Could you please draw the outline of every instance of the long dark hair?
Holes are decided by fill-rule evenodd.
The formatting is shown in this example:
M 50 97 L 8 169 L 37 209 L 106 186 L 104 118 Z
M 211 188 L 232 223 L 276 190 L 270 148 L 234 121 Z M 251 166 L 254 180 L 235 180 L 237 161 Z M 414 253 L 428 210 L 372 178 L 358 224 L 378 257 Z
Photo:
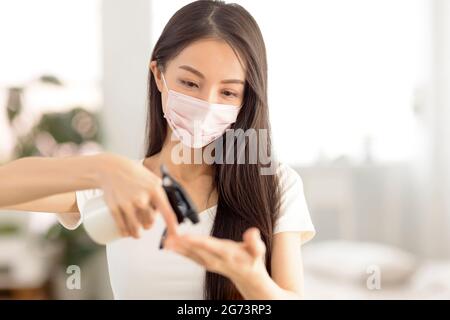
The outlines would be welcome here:
M 246 64 L 246 81 L 244 98 L 242 108 L 235 123 L 231 128 L 244 130 L 251 129 L 265 129 L 269 133 L 264 143 L 270 155 L 271 148 L 267 96 L 267 65 L 265 45 L 259 27 L 251 15 L 242 6 L 235 4 L 226 4 L 221 1 L 201 0 L 190 3 L 176 12 L 168 22 L 155 46 L 151 60 L 156 60 L 159 68 L 164 71 L 166 64 L 191 43 L 197 40 L 207 38 L 216 38 L 226 41 Z M 260 171 L 263 166 L 258 160 L 256 164 L 238 164 L 235 156 L 234 164 L 226 163 L 222 164 L 214 163 L 215 185 L 218 195 L 218 204 L 215 219 L 211 233 L 215 237 L 242 241 L 243 232 L 250 227 L 256 227 L 260 230 L 262 239 L 266 246 L 265 262 L 267 270 L 271 275 L 271 261 L 273 229 L 279 210 L 280 193 L 277 175 L 261 175 Z M 150 70 L 148 78 L 149 108 L 147 122 L 146 158 L 161 152 L 167 131 L 167 124 L 163 116 L 161 94 L 158 89 L 152 72 Z M 231 281 L 221 275 L 207 271 L 205 280 L 204 299 L 242 299 L 241 295 Z M 223 146 L 227 146 L 225 133 L 222 138 Z M 245 147 L 247 158 L 249 148 Z

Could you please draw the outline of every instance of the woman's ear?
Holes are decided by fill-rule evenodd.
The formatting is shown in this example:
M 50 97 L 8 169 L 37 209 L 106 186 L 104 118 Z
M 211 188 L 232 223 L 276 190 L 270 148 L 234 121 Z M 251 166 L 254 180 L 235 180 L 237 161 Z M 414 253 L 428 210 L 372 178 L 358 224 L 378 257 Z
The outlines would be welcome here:
M 155 80 L 156 85 L 159 91 L 162 92 L 162 88 L 163 86 L 162 82 L 161 73 L 157 65 L 157 61 L 156 60 L 152 60 L 150 64 L 150 69 L 153 74 L 153 76 Z

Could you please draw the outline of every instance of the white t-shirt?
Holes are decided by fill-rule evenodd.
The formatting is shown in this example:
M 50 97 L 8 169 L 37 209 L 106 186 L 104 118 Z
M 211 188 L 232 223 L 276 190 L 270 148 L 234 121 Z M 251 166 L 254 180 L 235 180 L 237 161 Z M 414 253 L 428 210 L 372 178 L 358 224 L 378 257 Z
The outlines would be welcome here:
M 115 299 L 158 299 L 177 300 L 190 299 L 199 300 L 203 299 L 203 290 L 205 269 L 190 259 L 168 250 L 160 250 L 159 245 L 162 233 L 165 227 L 165 223 L 161 215 L 157 215 L 155 222 L 150 230 L 144 230 L 139 239 L 125 238 L 117 240 L 107 245 L 107 258 L 111 285 Z M 281 186 L 281 192 L 280 215 L 274 227 L 274 233 L 289 231 L 301 232 L 302 245 L 313 238 L 315 233 L 303 192 L 303 183 L 298 173 L 287 165 L 281 163 L 278 169 Z M 179 226 L 180 233 L 209 235 L 212 228 L 217 205 L 199 213 L 200 222 L 196 224 L 184 223 Z M 82 223 L 84 212 L 84 205 L 89 198 L 103 194 L 102 189 L 76 191 L 77 204 L 81 214 L 81 219 L 74 224 L 64 220 L 63 216 L 59 216 L 60 223 L 68 229 L 75 229 Z

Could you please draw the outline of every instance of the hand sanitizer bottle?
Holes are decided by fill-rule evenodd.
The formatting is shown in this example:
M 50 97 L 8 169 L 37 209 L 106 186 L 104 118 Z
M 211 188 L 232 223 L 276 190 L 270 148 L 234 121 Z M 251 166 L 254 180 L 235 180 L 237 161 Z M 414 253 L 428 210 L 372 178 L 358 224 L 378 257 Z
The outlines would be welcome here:
M 85 203 L 84 210 L 83 225 L 88 235 L 98 244 L 105 245 L 114 241 L 122 237 L 122 236 L 110 211 L 104 199 L 103 194 L 90 199 Z

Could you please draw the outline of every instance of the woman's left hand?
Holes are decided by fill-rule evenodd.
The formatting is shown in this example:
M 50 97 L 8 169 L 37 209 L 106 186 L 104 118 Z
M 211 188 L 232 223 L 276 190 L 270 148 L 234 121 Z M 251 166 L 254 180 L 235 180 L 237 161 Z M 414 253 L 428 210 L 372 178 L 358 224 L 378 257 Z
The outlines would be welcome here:
M 266 249 L 264 242 L 261 239 L 259 230 L 256 228 L 249 228 L 244 232 L 242 243 L 227 239 L 221 239 L 210 236 L 188 235 L 176 235 L 170 236 L 165 240 L 164 247 L 166 249 L 172 250 L 193 260 L 197 263 L 203 266 L 208 270 L 222 275 L 227 277 L 233 281 L 245 281 L 245 279 L 253 279 L 251 277 L 262 275 L 267 272 L 264 261 Z

